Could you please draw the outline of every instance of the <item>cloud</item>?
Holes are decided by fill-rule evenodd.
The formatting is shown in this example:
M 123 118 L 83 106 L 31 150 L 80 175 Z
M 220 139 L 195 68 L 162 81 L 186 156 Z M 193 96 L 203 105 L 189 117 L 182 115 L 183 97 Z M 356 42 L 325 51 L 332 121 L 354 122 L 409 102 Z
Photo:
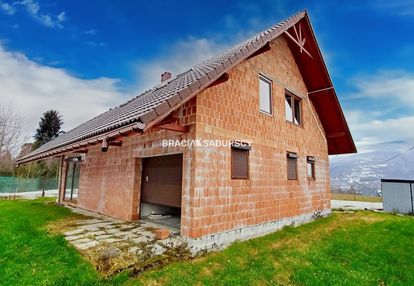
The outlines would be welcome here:
M 7 3 L 0 1 L 0 10 L 4 12 L 4 13 L 8 15 L 12 15 L 15 14 L 16 10 L 13 6 Z
M 98 47 L 103 47 L 107 45 L 105 44 L 107 43 L 103 42 L 87 41 L 86 43 L 91 46 Z
M 348 122 L 359 152 L 384 151 L 401 151 L 414 145 L 414 132 L 411 131 L 414 124 L 414 96 L 414 74 L 403 71 L 387 70 L 389 71 L 380 71 L 371 75 L 362 75 L 353 78 L 350 82 L 355 91 L 345 96 L 349 100 L 350 108 L 344 112 Z
M 57 109 L 63 116 L 64 124 L 63 129 L 67 131 L 72 128 L 111 108 L 125 101 L 129 95 L 125 94 L 117 88 L 118 80 L 109 78 L 83 79 L 70 74 L 66 70 L 39 64 L 30 59 L 21 53 L 17 53 L 6 50 L 4 46 L 0 44 L 0 96 L 2 104 L 11 104 L 24 118 L 24 132 L 26 136 L 32 136 L 38 124 L 39 119 L 43 112 L 49 109 Z
M 227 14 L 217 20 L 222 28 L 220 33 L 208 34 L 202 37 L 189 36 L 176 42 L 171 44 L 163 51 L 154 58 L 134 63 L 139 90 L 144 90 L 152 87 L 160 82 L 160 75 L 166 71 L 172 72 L 173 76 L 183 72 L 226 49 L 227 48 L 245 40 L 268 27 L 275 24 L 287 15 L 286 9 L 287 1 L 262 0 L 259 4 L 246 0 L 240 0 L 232 6 L 232 12 Z
M 385 151 L 401 151 L 411 146 L 414 146 L 414 134 L 412 131 L 412 126 L 414 126 L 414 116 L 406 116 L 397 118 L 381 119 L 374 119 L 367 117 L 365 113 L 361 111 L 358 118 L 352 117 L 348 117 L 348 121 L 358 149 L 358 153 L 363 153 L 382 150 Z
M 160 82 L 160 77 L 163 72 L 168 71 L 172 73 L 173 77 L 180 73 L 184 72 L 190 68 L 212 57 L 225 49 L 228 45 L 219 43 L 213 40 L 209 40 L 205 38 L 188 37 L 188 38 L 171 45 L 161 54 L 151 60 L 136 62 L 136 69 L 138 85 L 138 89 L 143 91 L 143 90 L 151 88 Z
M 40 12 L 40 7 L 39 3 L 33 0 L 24 0 L 22 1 L 14 2 L 14 5 L 22 5 L 31 16 L 42 24 L 48 27 L 53 28 L 63 28 L 63 24 L 62 23 L 66 20 L 66 16 L 65 12 L 60 12 L 60 13 L 56 15 L 44 14 Z
M 84 34 L 88 35 L 92 35 L 96 34 L 96 30 L 92 29 L 87 30 L 83 31 Z
M 368 98 L 393 101 L 397 101 L 400 104 L 409 105 L 414 108 L 414 74 L 408 72 L 392 70 L 390 71 L 381 71 L 373 75 L 365 76 L 359 76 L 354 78 L 351 83 L 357 91 L 353 94 L 352 98 Z
M 64 12 L 59 13 L 56 17 L 56 18 L 60 23 L 65 21 L 66 19 L 66 13 Z
M 387 0 L 380 0 L 378 1 L 373 1 L 371 4 L 373 7 L 389 13 L 396 14 L 402 16 L 414 16 L 414 2 L 411 0 L 395 0 L 391 1 Z

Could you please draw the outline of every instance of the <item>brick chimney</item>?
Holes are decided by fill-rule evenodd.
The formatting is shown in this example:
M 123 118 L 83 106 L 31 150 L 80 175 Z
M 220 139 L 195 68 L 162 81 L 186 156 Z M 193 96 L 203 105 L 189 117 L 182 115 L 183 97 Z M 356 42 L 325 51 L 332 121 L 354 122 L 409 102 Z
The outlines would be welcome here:
M 172 75 L 170 72 L 163 72 L 165 73 L 161 74 L 161 82 L 163 82 L 170 79 Z

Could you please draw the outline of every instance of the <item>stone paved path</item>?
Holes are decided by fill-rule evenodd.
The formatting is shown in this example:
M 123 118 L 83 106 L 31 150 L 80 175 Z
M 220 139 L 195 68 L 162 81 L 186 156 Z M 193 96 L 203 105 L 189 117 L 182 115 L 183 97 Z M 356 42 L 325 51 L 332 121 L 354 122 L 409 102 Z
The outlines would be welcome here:
M 74 208 L 70 208 L 73 212 L 81 214 L 91 218 L 83 220 L 79 220 L 76 224 L 77 225 L 74 229 L 64 233 L 65 239 L 79 250 L 83 251 L 93 249 L 105 245 L 123 246 L 122 249 L 126 249 L 130 252 L 136 252 L 141 250 L 143 245 L 152 246 L 151 250 L 154 255 L 162 254 L 167 248 L 176 247 L 184 243 L 179 236 L 173 235 L 166 239 L 155 241 L 153 230 L 158 226 L 147 222 L 127 222 L 94 213 L 80 209 Z

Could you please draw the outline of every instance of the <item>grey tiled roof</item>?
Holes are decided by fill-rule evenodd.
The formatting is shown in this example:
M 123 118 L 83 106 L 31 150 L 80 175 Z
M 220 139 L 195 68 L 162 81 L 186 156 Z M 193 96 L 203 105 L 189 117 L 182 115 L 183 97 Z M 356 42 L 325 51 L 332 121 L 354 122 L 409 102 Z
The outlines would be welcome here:
M 50 152 L 55 150 L 99 135 L 103 135 L 108 132 L 140 122 L 147 124 L 168 112 L 179 105 L 184 101 L 209 85 L 220 77 L 223 73 L 251 55 L 268 42 L 274 39 L 305 16 L 306 12 L 302 11 L 241 43 L 232 47 L 194 67 L 178 75 L 174 78 L 151 89 L 146 91 L 125 103 L 106 112 L 94 118 L 63 134 L 27 155 L 19 159 L 18 162 L 24 162 L 48 156 Z

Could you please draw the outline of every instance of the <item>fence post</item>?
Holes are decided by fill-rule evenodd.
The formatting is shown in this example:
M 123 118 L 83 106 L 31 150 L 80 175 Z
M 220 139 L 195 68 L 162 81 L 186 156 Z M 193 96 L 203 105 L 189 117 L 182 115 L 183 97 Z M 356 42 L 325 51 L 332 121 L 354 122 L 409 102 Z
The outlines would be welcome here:
M 413 183 L 410 183 L 410 188 L 411 204 L 412 209 L 411 213 L 413 216 L 414 212 L 414 207 L 413 196 L 413 192 L 412 187 Z

